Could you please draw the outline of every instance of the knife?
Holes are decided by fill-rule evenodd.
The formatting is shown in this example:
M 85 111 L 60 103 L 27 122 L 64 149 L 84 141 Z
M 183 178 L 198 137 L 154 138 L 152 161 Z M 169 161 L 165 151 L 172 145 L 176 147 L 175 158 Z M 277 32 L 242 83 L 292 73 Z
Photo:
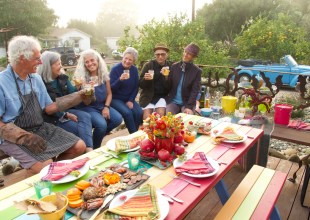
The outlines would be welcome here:
M 106 205 L 114 198 L 114 194 L 111 194 L 107 196 L 102 205 L 92 216 L 89 220 L 94 220 L 99 214 Z
M 106 154 L 118 159 L 120 158 L 120 157 L 112 153 L 102 150 L 103 154 Z

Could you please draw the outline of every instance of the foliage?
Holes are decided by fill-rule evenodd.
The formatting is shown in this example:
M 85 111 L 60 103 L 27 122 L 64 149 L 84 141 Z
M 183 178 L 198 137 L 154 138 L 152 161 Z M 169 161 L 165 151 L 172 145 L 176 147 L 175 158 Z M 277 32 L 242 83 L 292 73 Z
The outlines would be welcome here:
M 236 38 L 236 42 L 239 48 L 240 58 L 256 58 L 266 60 L 270 60 L 274 62 L 279 62 L 279 59 L 284 55 L 289 54 L 293 56 L 294 58 L 300 62 L 309 60 L 310 46 L 308 41 L 306 32 L 293 21 L 289 15 L 279 14 L 277 18 L 273 20 L 269 20 L 265 17 L 259 17 L 253 21 L 245 31 L 241 35 Z
M 254 0 L 214 0 L 211 4 L 207 4 L 201 9 L 197 13 L 197 17 L 204 20 L 206 33 L 212 40 L 217 41 L 227 41 L 232 42 L 236 35 L 239 34 L 242 29 L 242 26 L 246 21 L 256 17 L 259 15 L 267 15 L 271 18 L 273 14 L 276 14 L 281 11 L 287 11 L 287 0 Z
M 139 61 L 142 63 L 154 57 L 153 47 L 158 43 L 166 43 L 170 49 L 169 59 L 173 61 L 180 61 L 184 47 L 191 42 L 195 42 L 201 48 L 200 53 L 194 63 L 199 63 L 211 65 L 223 65 L 227 64 L 227 49 L 223 43 L 217 43 L 212 45 L 210 41 L 206 39 L 204 27 L 202 21 L 198 20 L 194 22 L 190 22 L 185 15 L 169 16 L 168 22 L 164 20 L 158 21 L 152 20 L 141 27 L 136 27 L 139 33 L 138 39 L 136 38 L 129 32 L 131 31 L 128 26 L 125 30 L 124 36 L 118 41 L 122 51 L 129 45 L 135 47 L 139 52 Z
M 57 20 L 57 17 L 54 13 L 53 9 L 48 8 L 46 0 L 18 0 L 14 1 L 10 0 L 0 0 L 0 13 L 1 17 L 0 22 L 0 28 L 6 28 L 10 27 L 18 29 L 7 34 L 9 40 L 13 36 L 19 34 L 31 35 L 36 36 L 41 33 L 43 33 L 49 27 L 55 24 Z M 2 42 L 5 36 L 0 35 L 1 41 Z
M 7 58 L 5 57 L 1 57 L 0 60 L 0 67 L 6 67 L 7 63 Z

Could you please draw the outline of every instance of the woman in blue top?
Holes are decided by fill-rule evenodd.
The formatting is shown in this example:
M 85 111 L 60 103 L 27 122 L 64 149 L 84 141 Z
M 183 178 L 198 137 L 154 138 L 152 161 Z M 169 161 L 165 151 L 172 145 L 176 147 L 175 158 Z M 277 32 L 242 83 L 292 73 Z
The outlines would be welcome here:
M 110 76 L 111 84 L 113 95 L 111 106 L 115 108 L 123 117 L 127 128 L 129 133 L 133 133 L 138 130 L 139 126 L 142 122 L 143 111 L 139 104 L 135 100 L 138 92 L 139 86 L 139 76 L 137 67 L 133 65 L 137 59 L 139 53 L 133 47 L 129 47 L 124 51 L 122 62 L 117 64 L 111 69 Z M 125 71 L 125 70 L 129 70 L 129 73 Z
M 38 73 L 42 78 L 47 89 L 49 95 L 54 102 L 57 98 L 77 91 L 75 87 L 71 83 L 67 75 L 63 74 L 63 71 L 61 63 L 60 54 L 55 52 L 45 51 L 41 57 L 42 61 L 42 65 L 39 66 L 37 70 Z M 87 147 L 86 152 L 93 150 L 92 129 L 91 118 L 89 114 L 83 111 L 75 109 L 70 109 L 66 112 L 58 112 L 53 115 L 44 114 L 44 121 L 55 125 L 62 128 L 67 131 L 72 133 L 81 138 L 85 143 Z
M 75 71 L 75 77 L 82 77 L 88 83 L 92 83 L 95 87 L 95 96 L 96 100 L 94 100 L 89 103 L 83 103 L 78 106 L 79 109 L 88 112 L 91 116 L 92 125 L 94 129 L 93 136 L 93 140 L 94 148 L 97 148 L 101 146 L 102 140 L 106 134 L 121 124 L 122 120 L 122 116 L 114 109 L 110 106 L 112 98 L 112 93 L 110 83 L 110 79 L 108 74 L 107 67 L 105 62 L 102 58 L 99 53 L 91 49 L 82 52 L 78 61 L 77 67 Z M 96 77 L 96 83 L 92 78 Z

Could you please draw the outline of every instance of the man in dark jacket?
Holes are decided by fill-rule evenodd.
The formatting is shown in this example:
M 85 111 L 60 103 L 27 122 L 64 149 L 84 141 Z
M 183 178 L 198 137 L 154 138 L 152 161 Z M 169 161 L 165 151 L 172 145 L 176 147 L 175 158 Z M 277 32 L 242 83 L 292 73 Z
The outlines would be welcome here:
M 169 73 L 170 68 L 172 63 L 167 60 L 168 56 L 169 48 L 165 44 L 159 43 L 154 47 L 154 51 L 155 59 L 149 61 L 149 62 L 145 63 L 142 69 L 140 77 L 139 85 L 141 89 L 139 100 L 139 104 L 143 109 L 143 119 L 145 119 L 154 111 L 161 115 L 165 115 L 166 109 L 166 102 L 164 98 L 167 96 L 168 92 L 167 88 L 165 88 L 165 81 L 169 78 L 164 75 L 165 72 Z
M 200 85 L 201 81 L 201 76 L 202 70 L 197 66 L 193 64 L 193 60 L 198 56 L 200 48 L 196 44 L 192 43 L 185 47 L 183 54 L 182 61 L 179 62 L 172 65 L 170 75 L 169 73 L 167 84 L 168 84 L 169 92 L 166 98 L 167 105 L 166 109 L 166 113 L 171 112 L 172 114 L 176 114 L 182 112 L 189 114 L 194 114 L 194 111 L 196 103 L 196 98 L 199 92 Z

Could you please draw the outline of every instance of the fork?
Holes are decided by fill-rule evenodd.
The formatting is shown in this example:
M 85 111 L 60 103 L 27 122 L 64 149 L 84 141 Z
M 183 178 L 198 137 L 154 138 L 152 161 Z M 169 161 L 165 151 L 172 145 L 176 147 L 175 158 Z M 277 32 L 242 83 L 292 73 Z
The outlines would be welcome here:
M 201 184 L 193 182 L 189 180 L 176 176 L 172 174 L 169 174 L 169 176 L 175 179 L 179 179 L 184 181 L 195 186 L 200 187 L 201 185 Z
M 158 192 L 162 195 L 166 197 L 175 201 L 179 203 L 184 203 L 184 201 L 168 194 L 163 191 L 164 190 L 158 189 Z M 169 200 L 168 201 L 169 203 Z

